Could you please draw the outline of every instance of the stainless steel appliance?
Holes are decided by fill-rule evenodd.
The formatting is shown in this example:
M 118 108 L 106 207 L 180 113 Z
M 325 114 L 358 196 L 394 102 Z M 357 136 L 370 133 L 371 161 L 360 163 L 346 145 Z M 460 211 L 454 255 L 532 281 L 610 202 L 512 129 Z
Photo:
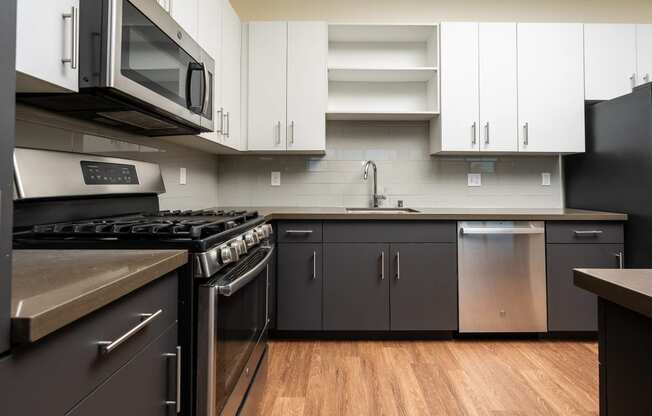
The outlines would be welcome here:
M 256 408 L 256 395 L 265 379 L 267 327 L 269 318 L 269 267 L 275 253 L 271 226 L 255 212 L 241 211 L 226 212 L 212 209 L 193 211 L 159 211 L 158 194 L 165 191 L 158 164 L 101 156 L 19 148 L 15 152 L 15 209 L 14 248 L 101 249 L 154 249 L 179 248 L 189 250 L 189 266 L 184 268 L 179 302 L 181 358 L 182 362 L 180 398 L 172 402 L 175 408 L 179 403 L 182 415 L 243 415 Z M 55 175 L 44 175 L 43 171 L 59 173 Z
M 458 223 L 459 332 L 547 332 L 547 303 L 545 257 L 545 230 L 544 223 L 540 221 L 471 221 Z
M 214 59 L 159 6 L 156 0 L 80 0 L 79 11 L 72 14 L 74 27 L 80 36 L 73 50 L 72 65 L 79 68 L 79 93 L 27 93 L 18 95 L 17 100 L 53 111 L 124 129 L 135 133 L 152 136 L 190 134 L 214 130 L 213 93 Z

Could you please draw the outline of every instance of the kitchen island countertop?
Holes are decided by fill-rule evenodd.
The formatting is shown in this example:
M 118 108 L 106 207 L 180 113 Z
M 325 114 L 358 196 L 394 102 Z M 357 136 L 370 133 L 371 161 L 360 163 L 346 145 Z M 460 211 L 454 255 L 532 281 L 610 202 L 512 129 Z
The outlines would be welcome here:
M 574 269 L 574 281 L 575 285 L 609 301 L 646 316 L 652 318 L 652 269 Z

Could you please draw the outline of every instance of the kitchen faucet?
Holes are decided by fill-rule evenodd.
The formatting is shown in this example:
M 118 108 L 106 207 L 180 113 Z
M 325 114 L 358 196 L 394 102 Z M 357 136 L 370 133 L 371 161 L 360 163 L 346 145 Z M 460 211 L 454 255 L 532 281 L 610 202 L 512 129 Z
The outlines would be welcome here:
M 373 168 L 373 189 L 372 208 L 379 208 L 379 202 L 386 199 L 386 196 L 378 194 L 377 189 L 377 166 L 373 161 L 369 160 L 365 162 L 364 169 L 364 180 L 368 180 L 368 171 L 370 166 L 374 167 Z

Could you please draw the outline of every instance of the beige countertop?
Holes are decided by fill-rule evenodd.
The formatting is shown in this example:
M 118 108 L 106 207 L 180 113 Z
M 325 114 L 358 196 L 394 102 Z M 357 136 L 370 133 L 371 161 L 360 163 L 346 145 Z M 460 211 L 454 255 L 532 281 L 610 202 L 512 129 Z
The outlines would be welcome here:
M 186 250 L 13 250 L 12 298 L 11 310 L 12 324 L 12 342 L 33 342 L 166 274 L 187 263 L 188 256 Z
M 575 285 L 591 292 L 602 298 L 652 318 L 652 269 L 575 269 L 574 274 L 574 281 Z
M 241 209 L 256 210 L 268 220 L 366 220 L 377 220 L 381 219 L 390 220 L 547 220 L 570 221 L 627 221 L 627 214 L 571 209 L 488 209 L 450 208 L 416 208 L 419 213 L 392 214 L 372 213 L 347 213 L 345 208 L 337 207 L 251 207 L 246 207 Z

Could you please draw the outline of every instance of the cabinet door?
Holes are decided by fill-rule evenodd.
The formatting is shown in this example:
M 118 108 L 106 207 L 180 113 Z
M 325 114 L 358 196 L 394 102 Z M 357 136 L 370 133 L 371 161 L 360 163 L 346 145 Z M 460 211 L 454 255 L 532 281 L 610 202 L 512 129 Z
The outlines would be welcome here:
M 380 331 L 389 331 L 389 247 L 385 244 L 347 244 L 325 244 L 324 285 L 324 296 L 323 325 L 325 330 Z
M 77 67 L 78 56 L 73 56 L 74 46 L 79 41 L 72 36 L 80 31 L 73 29 L 79 25 L 78 13 L 79 9 L 79 0 L 51 0 L 47 1 L 29 0 L 18 0 L 17 5 L 16 61 L 17 81 L 17 92 L 78 92 L 78 69 L 72 66 Z M 69 17 L 63 19 L 64 14 Z M 73 17 L 73 8 L 75 12 Z
M 317 331 L 322 329 L 322 288 L 323 278 L 322 273 L 323 255 L 322 244 L 282 243 L 278 245 L 277 308 L 277 330 L 312 330 Z
M 249 40 L 248 61 L 249 65 L 248 88 L 248 150 L 260 151 L 279 150 L 286 150 L 286 126 L 287 58 L 287 22 L 250 22 L 249 27 Z
M 198 5 L 199 0 L 171 0 L 169 3 L 169 13 L 190 36 L 197 40 L 198 29 Z
M 457 253 L 455 244 L 432 244 L 417 243 L 413 244 L 392 244 L 390 250 L 390 262 L 391 330 L 457 330 L 458 322 L 457 309 Z
M 222 95 L 221 103 L 223 120 L 221 124 L 222 128 L 222 144 L 238 150 L 241 150 L 241 73 L 242 25 L 240 19 L 228 0 L 222 0 L 223 5 L 222 10 L 223 14 L 222 27 L 222 69 L 221 73 L 222 77 L 221 87 Z
M 640 85 L 651 81 L 652 71 L 652 24 L 636 24 L 637 49 L 637 53 L 638 75 L 637 80 Z
M 575 286 L 573 282 L 573 268 L 618 268 L 618 260 L 615 254 L 623 252 L 623 245 L 619 244 L 547 244 L 548 324 L 549 331 L 597 331 L 597 299 L 595 295 Z
M 72 416 L 113 416 L 117 415 L 130 416 L 163 416 L 176 414 L 174 406 L 165 402 L 177 400 L 175 392 L 177 379 L 176 368 L 176 356 L 171 356 L 177 353 L 177 324 L 174 324 L 161 336 L 137 355 L 127 364 L 110 377 L 107 381 L 66 414 Z
M 478 59 L 478 23 L 452 22 L 446 22 L 441 25 L 441 130 L 442 151 L 472 151 L 479 150 L 479 108 Z
M 328 34 L 326 22 L 288 22 L 287 77 L 287 150 L 292 151 L 325 151 L 325 118 L 328 96 L 327 64 L 328 46 Z
M 221 55 L 222 45 L 222 8 L 221 1 L 215 0 L 199 0 L 199 12 L 198 17 L 197 40 L 215 61 L 215 67 L 212 80 L 213 98 L 213 115 L 215 123 L 214 126 L 215 131 L 200 134 L 203 137 L 216 142 L 221 142 L 222 137 L 218 131 L 221 125 L 220 115 L 221 97 L 221 71 L 222 59 Z
M 562 153 L 585 152 L 584 113 L 583 29 L 582 24 L 550 23 L 519 23 L 517 27 L 518 51 L 518 104 L 520 137 L 519 144 L 519 152 L 543 152 Z
M 636 26 L 632 24 L 584 24 L 585 80 L 585 100 L 607 100 L 630 93 L 633 88 L 636 74 Z
M 481 151 L 504 152 L 514 152 L 518 151 L 517 122 L 517 66 L 516 23 L 479 23 L 479 65 L 480 139 L 480 147 Z

